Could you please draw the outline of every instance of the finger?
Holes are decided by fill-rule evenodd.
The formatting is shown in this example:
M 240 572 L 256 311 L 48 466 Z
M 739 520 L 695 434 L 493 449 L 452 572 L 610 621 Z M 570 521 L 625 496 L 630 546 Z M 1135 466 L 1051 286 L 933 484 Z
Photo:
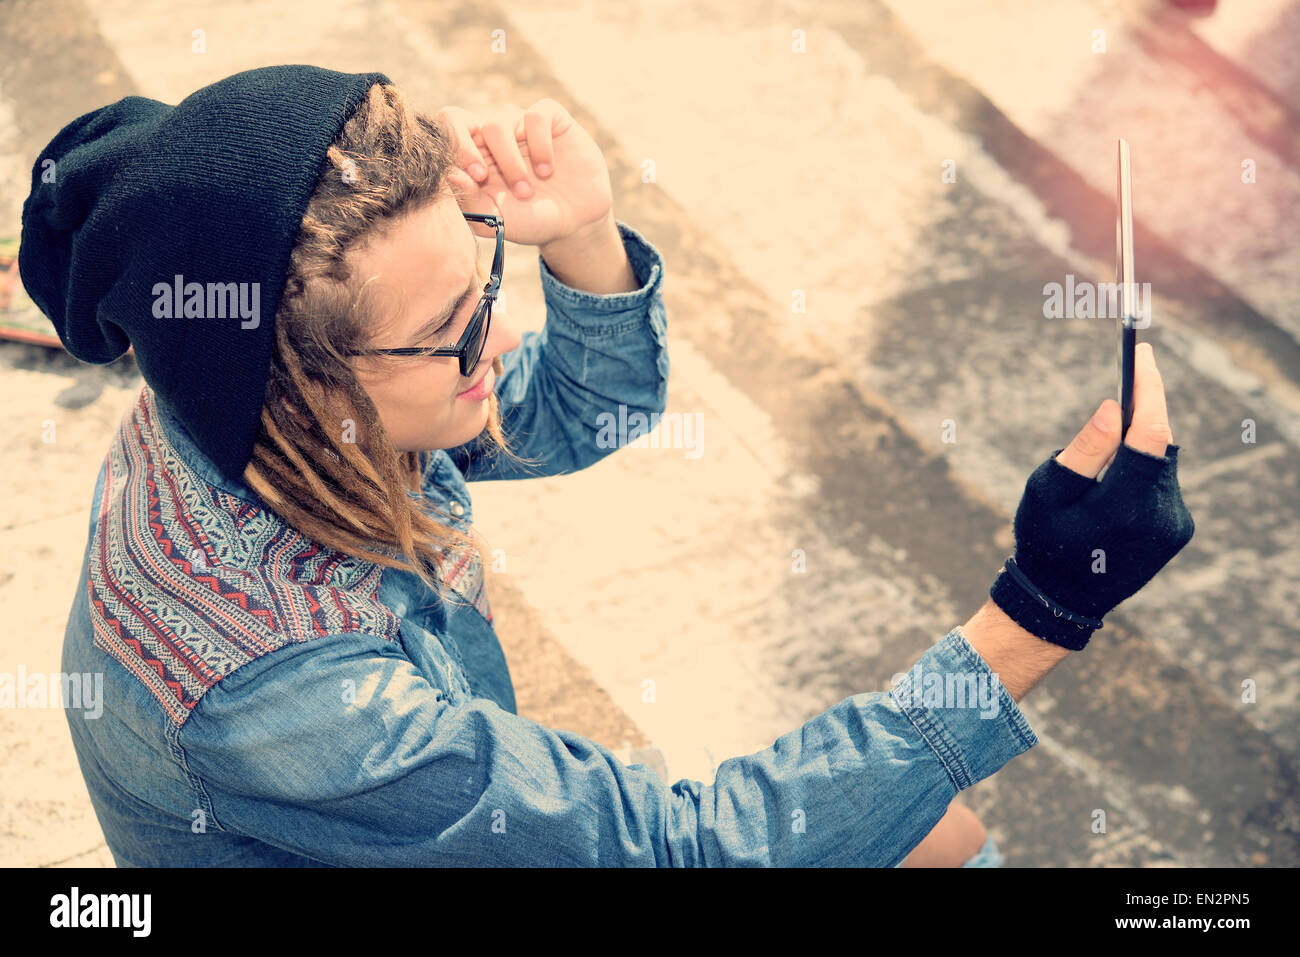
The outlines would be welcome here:
M 1115 458 L 1115 453 L 1111 453 L 1102 466 L 1096 478 L 1098 482 L 1104 481 L 1104 479 Z
M 459 199 L 467 198 L 478 192 L 480 186 L 465 171 L 457 167 L 453 167 L 447 171 L 446 176 L 447 183 Z
M 558 106 L 553 100 L 543 99 L 534 104 L 524 115 L 523 124 L 533 169 L 537 176 L 544 177 L 551 175 L 554 163 L 553 134 L 553 122 L 555 115 L 552 105 Z
M 1118 448 L 1120 441 L 1120 411 L 1118 402 L 1108 398 L 1102 402 L 1092 418 L 1056 458 L 1058 462 L 1073 471 L 1088 478 L 1096 478 L 1103 466 Z
M 486 161 L 475 142 L 474 134 L 481 124 L 469 111 L 459 107 L 445 107 L 434 116 L 441 127 L 447 132 L 452 143 L 454 162 L 468 173 L 477 183 L 485 179 L 488 173 Z
M 496 163 L 506 184 L 518 198 L 526 198 L 532 194 L 532 187 L 528 180 L 528 172 L 515 134 L 520 111 L 508 109 L 482 125 L 482 136 Z
M 1172 432 L 1169 424 L 1163 382 L 1155 363 L 1152 346 L 1147 342 L 1137 344 L 1135 358 L 1134 407 L 1132 421 L 1124 439 L 1124 444 L 1153 456 L 1164 457 L 1167 446 L 1172 442 Z

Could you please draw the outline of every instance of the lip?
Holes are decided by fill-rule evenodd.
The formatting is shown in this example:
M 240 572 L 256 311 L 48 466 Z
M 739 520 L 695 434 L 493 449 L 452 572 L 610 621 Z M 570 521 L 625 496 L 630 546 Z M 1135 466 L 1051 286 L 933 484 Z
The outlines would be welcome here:
M 455 398 L 474 402 L 485 400 L 490 395 L 495 375 L 490 365 L 482 377 L 470 388 L 458 394 Z

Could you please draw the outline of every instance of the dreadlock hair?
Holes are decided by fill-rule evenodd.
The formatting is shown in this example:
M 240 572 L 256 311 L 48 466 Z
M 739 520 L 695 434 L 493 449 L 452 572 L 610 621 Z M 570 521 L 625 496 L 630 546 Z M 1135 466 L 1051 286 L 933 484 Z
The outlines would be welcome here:
M 323 545 L 389 567 L 412 571 L 438 592 L 437 563 L 444 551 L 478 546 L 478 541 L 423 497 L 421 481 L 430 453 L 395 450 L 373 404 L 343 354 L 366 346 L 379 317 L 376 304 L 366 296 L 344 254 L 370 237 L 386 234 L 395 220 L 445 196 L 443 178 L 454 162 L 451 141 L 436 120 L 414 110 L 394 85 L 374 84 L 328 150 L 293 248 L 276 317 L 272 360 L 258 436 L 243 477 L 250 488 L 297 530 Z M 510 454 L 501 430 L 497 398 L 492 394 L 484 436 L 474 445 L 486 454 Z M 499 356 L 492 366 L 501 373 Z

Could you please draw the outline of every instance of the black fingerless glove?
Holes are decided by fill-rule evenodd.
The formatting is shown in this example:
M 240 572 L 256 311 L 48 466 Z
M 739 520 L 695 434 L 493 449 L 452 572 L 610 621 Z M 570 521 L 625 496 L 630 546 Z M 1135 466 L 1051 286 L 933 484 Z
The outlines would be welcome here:
M 1191 539 L 1196 526 L 1181 497 L 1177 479 L 1177 445 L 1169 444 L 1164 457 L 1151 456 L 1122 443 L 1101 482 L 1078 474 L 1055 460 L 1060 448 L 1030 475 L 1013 522 L 1016 548 L 990 589 L 990 597 L 1007 615 L 1031 633 L 1071 650 L 1081 650 L 1101 624 L 1103 616 L 1148 583 Z

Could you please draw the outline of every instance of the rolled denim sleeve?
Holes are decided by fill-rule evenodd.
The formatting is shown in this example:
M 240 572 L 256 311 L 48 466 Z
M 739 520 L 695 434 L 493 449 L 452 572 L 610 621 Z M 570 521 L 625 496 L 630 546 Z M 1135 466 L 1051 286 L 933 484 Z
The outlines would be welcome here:
M 669 786 L 643 764 L 624 765 L 606 748 L 572 732 L 547 728 L 478 697 L 451 705 L 396 647 L 361 635 L 335 635 L 283 648 L 224 677 L 200 701 L 177 735 L 176 748 L 214 825 L 331 865 L 380 866 L 893 866 L 938 822 L 956 792 L 987 776 L 1037 742 L 1024 717 L 1000 684 L 997 716 L 915 702 L 901 691 L 854 694 L 754 754 L 722 761 L 711 784 L 683 779 Z M 919 658 L 921 670 L 993 675 L 956 629 Z
M 523 332 L 520 346 L 502 356 L 503 370 L 496 383 L 503 430 L 513 452 L 533 462 L 525 466 L 486 448 L 481 437 L 448 453 L 467 480 L 514 479 L 564 474 L 586 468 L 608 454 L 615 446 L 600 439 L 603 424 L 623 416 L 664 412 L 669 364 L 666 337 L 666 313 L 662 293 L 664 267 L 661 255 L 638 231 L 620 221 L 617 225 L 640 289 L 628 292 L 597 294 L 568 286 L 555 277 L 539 254 L 538 260 L 547 314 L 543 330 Z

